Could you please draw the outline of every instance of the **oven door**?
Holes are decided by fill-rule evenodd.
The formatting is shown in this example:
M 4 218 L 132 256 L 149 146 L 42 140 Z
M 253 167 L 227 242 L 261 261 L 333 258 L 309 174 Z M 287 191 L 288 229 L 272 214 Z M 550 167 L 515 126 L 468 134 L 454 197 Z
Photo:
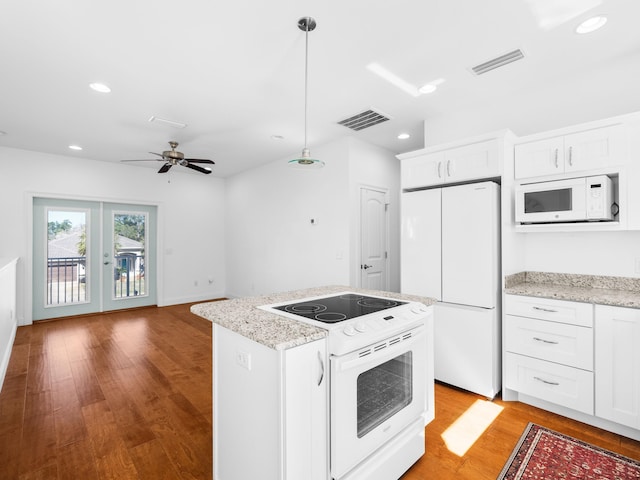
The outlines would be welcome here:
M 333 478 L 340 478 L 424 414 L 426 407 L 426 342 L 425 325 L 421 325 L 349 354 L 331 358 L 331 461 L 331 473 Z
M 535 223 L 581 221 L 586 220 L 586 179 L 580 178 L 520 185 L 516 187 L 516 196 L 515 200 L 516 206 L 516 222 L 525 223 Z

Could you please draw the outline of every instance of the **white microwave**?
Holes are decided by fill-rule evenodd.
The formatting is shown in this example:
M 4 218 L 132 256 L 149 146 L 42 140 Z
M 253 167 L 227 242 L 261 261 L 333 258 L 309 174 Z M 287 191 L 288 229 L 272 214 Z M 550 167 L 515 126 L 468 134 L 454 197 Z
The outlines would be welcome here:
M 522 184 L 516 186 L 515 207 L 515 219 L 517 223 L 585 222 L 590 221 L 612 221 L 617 213 L 617 205 L 614 200 L 612 181 L 607 175 L 594 176 L 552 181 Z

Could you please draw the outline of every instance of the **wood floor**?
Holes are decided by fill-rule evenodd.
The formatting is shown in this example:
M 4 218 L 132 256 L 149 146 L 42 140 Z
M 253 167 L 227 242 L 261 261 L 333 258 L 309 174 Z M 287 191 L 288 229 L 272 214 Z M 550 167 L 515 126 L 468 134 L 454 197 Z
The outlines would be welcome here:
M 19 328 L 4 385 L 0 394 L 0 479 L 82 479 L 212 479 L 211 323 L 189 313 L 189 304 L 59 320 Z M 436 419 L 427 428 L 427 454 L 403 476 L 402 480 L 449 479 L 495 480 L 528 422 L 534 422 L 640 460 L 640 443 L 515 402 L 493 402 L 505 409 L 463 456 L 450 453 L 441 436 L 448 427 L 477 401 L 485 398 L 442 385 L 436 385 Z
M 212 396 L 211 323 L 190 313 L 186 304 L 178 307 L 151 308 L 47 322 L 18 329 L 4 385 L 0 394 L 0 479 L 207 479 L 212 477 Z

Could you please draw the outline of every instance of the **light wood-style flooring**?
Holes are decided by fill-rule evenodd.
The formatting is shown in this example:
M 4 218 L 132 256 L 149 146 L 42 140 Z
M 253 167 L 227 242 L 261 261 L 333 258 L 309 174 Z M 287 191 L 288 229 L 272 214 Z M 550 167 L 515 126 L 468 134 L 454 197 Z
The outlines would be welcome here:
M 212 396 L 211 323 L 188 312 L 190 304 L 170 307 L 150 308 L 58 320 L 19 328 L 6 377 L 0 396 L 0 479 L 82 479 L 212 479 Z M 439 384 L 436 388 L 436 419 L 427 428 L 427 454 L 403 476 L 403 480 L 448 479 L 495 480 L 528 422 L 532 421 L 634 458 L 640 458 L 640 443 L 515 402 L 494 401 L 505 409 L 462 457 L 448 451 L 441 434 L 475 402 L 484 398 Z

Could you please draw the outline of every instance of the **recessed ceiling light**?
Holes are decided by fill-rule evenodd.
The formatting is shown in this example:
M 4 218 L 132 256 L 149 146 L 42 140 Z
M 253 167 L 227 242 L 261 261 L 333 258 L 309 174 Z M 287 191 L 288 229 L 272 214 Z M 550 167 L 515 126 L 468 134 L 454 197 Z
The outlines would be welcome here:
M 88 85 L 90 86 L 89 87 L 95 91 L 101 93 L 110 93 L 111 89 L 106 85 L 101 83 L 92 83 Z
M 435 92 L 437 90 L 437 86 L 432 84 L 426 84 L 419 88 L 419 92 L 423 94 L 427 94 Z
M 603 15 L 598 15 L 600 16 L 595 16 L 588 19 L 581 23 L 576 29 L 576 33 L 581 34 L 589 33 L 599 29 L 605 25 L 607 21 L 607 17 Z
M 401 133 L 396 137 L 401 140 L 402 140 L 410 138 L 410 134 L 406 133 Z
M 80 151 L 82 150 L 82 147 L 77 145 L 69 145 L 69 147 L 68 148 L 73 150 Z

